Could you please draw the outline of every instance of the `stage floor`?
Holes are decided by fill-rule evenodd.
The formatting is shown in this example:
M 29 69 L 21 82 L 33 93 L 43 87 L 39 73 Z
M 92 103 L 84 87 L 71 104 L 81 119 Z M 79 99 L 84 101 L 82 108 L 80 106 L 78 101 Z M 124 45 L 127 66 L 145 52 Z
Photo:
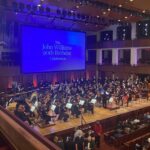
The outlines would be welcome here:
M 114 116 L 121 114 L 123 114 L 131 111 L 140 109 L 145 107 L 150 106 L 150 101 L 144 100 L 138 100 L 138 101 L 130 103 L 128 108 L 125 106 L 120 108 L 116 110 L 112 110 L 106 109 L 99 107 L 95 107 L 94 110 L 94 114 L 89 113 L 83 114 L 83 116 L 87 124 L 93 122 L 95 122 L 97 120 L 101 120 Z M 34 129 L 44 136 L 46 136 L 52 133 L 58 132 L 61 131 L 75 127 L 81 125 L 81 119 L 79 118 L 73 118 L 66 122 L 60 121 L 56 121 L 56 123 L 55 125 L 43 128 L 41 128 L 37 126 L 33 127 Z

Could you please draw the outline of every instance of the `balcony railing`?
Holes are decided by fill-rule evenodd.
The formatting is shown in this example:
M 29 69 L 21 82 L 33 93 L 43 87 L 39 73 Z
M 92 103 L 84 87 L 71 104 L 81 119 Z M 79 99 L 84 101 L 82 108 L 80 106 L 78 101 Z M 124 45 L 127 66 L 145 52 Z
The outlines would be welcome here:
M 137 40 L 133 40 L 117 41 L 118 40 L 114 41 L 107 41 L 103 42 L 91 43 L 87 43 L 87 49 L 98 49 L 105 48 L 103 49 L 110 48 L 123 48 L 138 47 L 150 47 L 150 39 L 135 39 Z

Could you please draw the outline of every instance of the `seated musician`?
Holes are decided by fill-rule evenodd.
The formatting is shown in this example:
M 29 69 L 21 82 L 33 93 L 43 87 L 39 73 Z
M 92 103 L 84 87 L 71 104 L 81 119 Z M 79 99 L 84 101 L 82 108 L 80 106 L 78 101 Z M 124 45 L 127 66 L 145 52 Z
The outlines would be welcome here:
M 50 124 L 52 120 L 52 118 L 49 114 L 48 116 L 48 111 L 46 107 L 43 105 L 40 110 L 40 114 L 39 112 L 41 118 L 45 123 L 46 124 Z
M 69 116 L 67 112 L 67 109 L 65 108 L 65 104 L 60 104 L 60 102 L 57 102 L 56 109 L 55 107 L 55 112 L 58 117 L 57 116 L 58 120 L 63 120 L 65 122 L 68 120 Z
M 79 119 L 79 116 L 81 113 L 79 109 L 79 106 L 76 101 L 74 101 L 72 106 L 71 111 L 72 115 L 75 115 L 77 119 L 78 117 Z
M 51 122 L 48 123 L 53 124 L 54 124 L 57 118 L 57 116 L 53 110 L 49 109 L 49 112 L 48 110 L 47 115 L 51 118 Z
M 110 108 L 114 108 L 118 105 L 116 105 L 116 100 L 114 95 L 113 93 L 109 99 L 107 107 Z
M 93 115 L 94 113 L 94 104 L 90 102 L 88 102 L 88 103 L 87 107 L 88 105 L 87 110 L 90 111 Z
M 22 104 L 20 104 L 16 106 L 16 111 L 15 109 L 14 113 L 18 118 L 24 122 L 29 124 L 30 126 L 32 124 L 27 113 L 25 111 L 25 106 Z
M 6 106 L 6 102 L 4 97 L 0 97 L 0 105 L 4 107 Z

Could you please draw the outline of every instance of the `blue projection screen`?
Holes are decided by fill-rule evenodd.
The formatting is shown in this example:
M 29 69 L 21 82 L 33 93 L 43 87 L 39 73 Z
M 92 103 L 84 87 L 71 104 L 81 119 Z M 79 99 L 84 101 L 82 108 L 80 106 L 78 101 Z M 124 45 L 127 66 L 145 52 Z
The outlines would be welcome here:
M 26 26 L 22 26 L 21 39 L 22 37 L 22 72 L 24 73 L 45 72 L 54 71 L 75 70 L 81 70 L 85 69 L 85 33 L 81 32 L 76 32 L 61 30 L 53 30 L 34 27 Z

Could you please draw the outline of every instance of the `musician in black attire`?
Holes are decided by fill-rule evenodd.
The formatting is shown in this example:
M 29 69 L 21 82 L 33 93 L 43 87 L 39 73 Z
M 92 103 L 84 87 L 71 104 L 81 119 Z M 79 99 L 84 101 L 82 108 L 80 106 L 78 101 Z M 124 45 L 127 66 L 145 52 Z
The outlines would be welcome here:
M 17 104 L 16 111 L 15 109 L 14 113 L 18 118 L 24 122 L 26 122 L 31 125 L 32 124 L 26 112 L 25 111 L 25 106 L 23 104 L 19 104 L 18 106 Z
M 65 104 L 62 104 L 61 106 L 60 102 L 58 102 L 55 109 L 55 113 L 60 116 L 58 118 L 59 120 L 63 120 L 65 122 L 68 120 L 69 116 L 67 113 L 67 109 L 65 108 Z
M 107 105 L 107 98 L 106 94 L 103 94 L 102 97 L 102 104 L 105 109 Z
M 79 116 L 81 113 L 79 109 L 79 105 L 75 102 L 74 102 L 71 109 L 72 115 L 75 115 L 77 119 L 78 117 L 79 119 Z
M 0 97 L 0 105 L 4 107 L 6 106 L 6 102 L 4 98 L 5 97 Z
M 64 144 L 65 150 L 75 150 L 75 144 L 72 137 L 67 136 L 64 142 Z
M 45 121 L 45 124 L 49 124 L 49 123 L 51 120 L 51 116 L 50 116 L 46 113 L 48 112 L 47 108 L 48 107 L 42 106 L 40 110 L 40 114 L 41 118 Z

